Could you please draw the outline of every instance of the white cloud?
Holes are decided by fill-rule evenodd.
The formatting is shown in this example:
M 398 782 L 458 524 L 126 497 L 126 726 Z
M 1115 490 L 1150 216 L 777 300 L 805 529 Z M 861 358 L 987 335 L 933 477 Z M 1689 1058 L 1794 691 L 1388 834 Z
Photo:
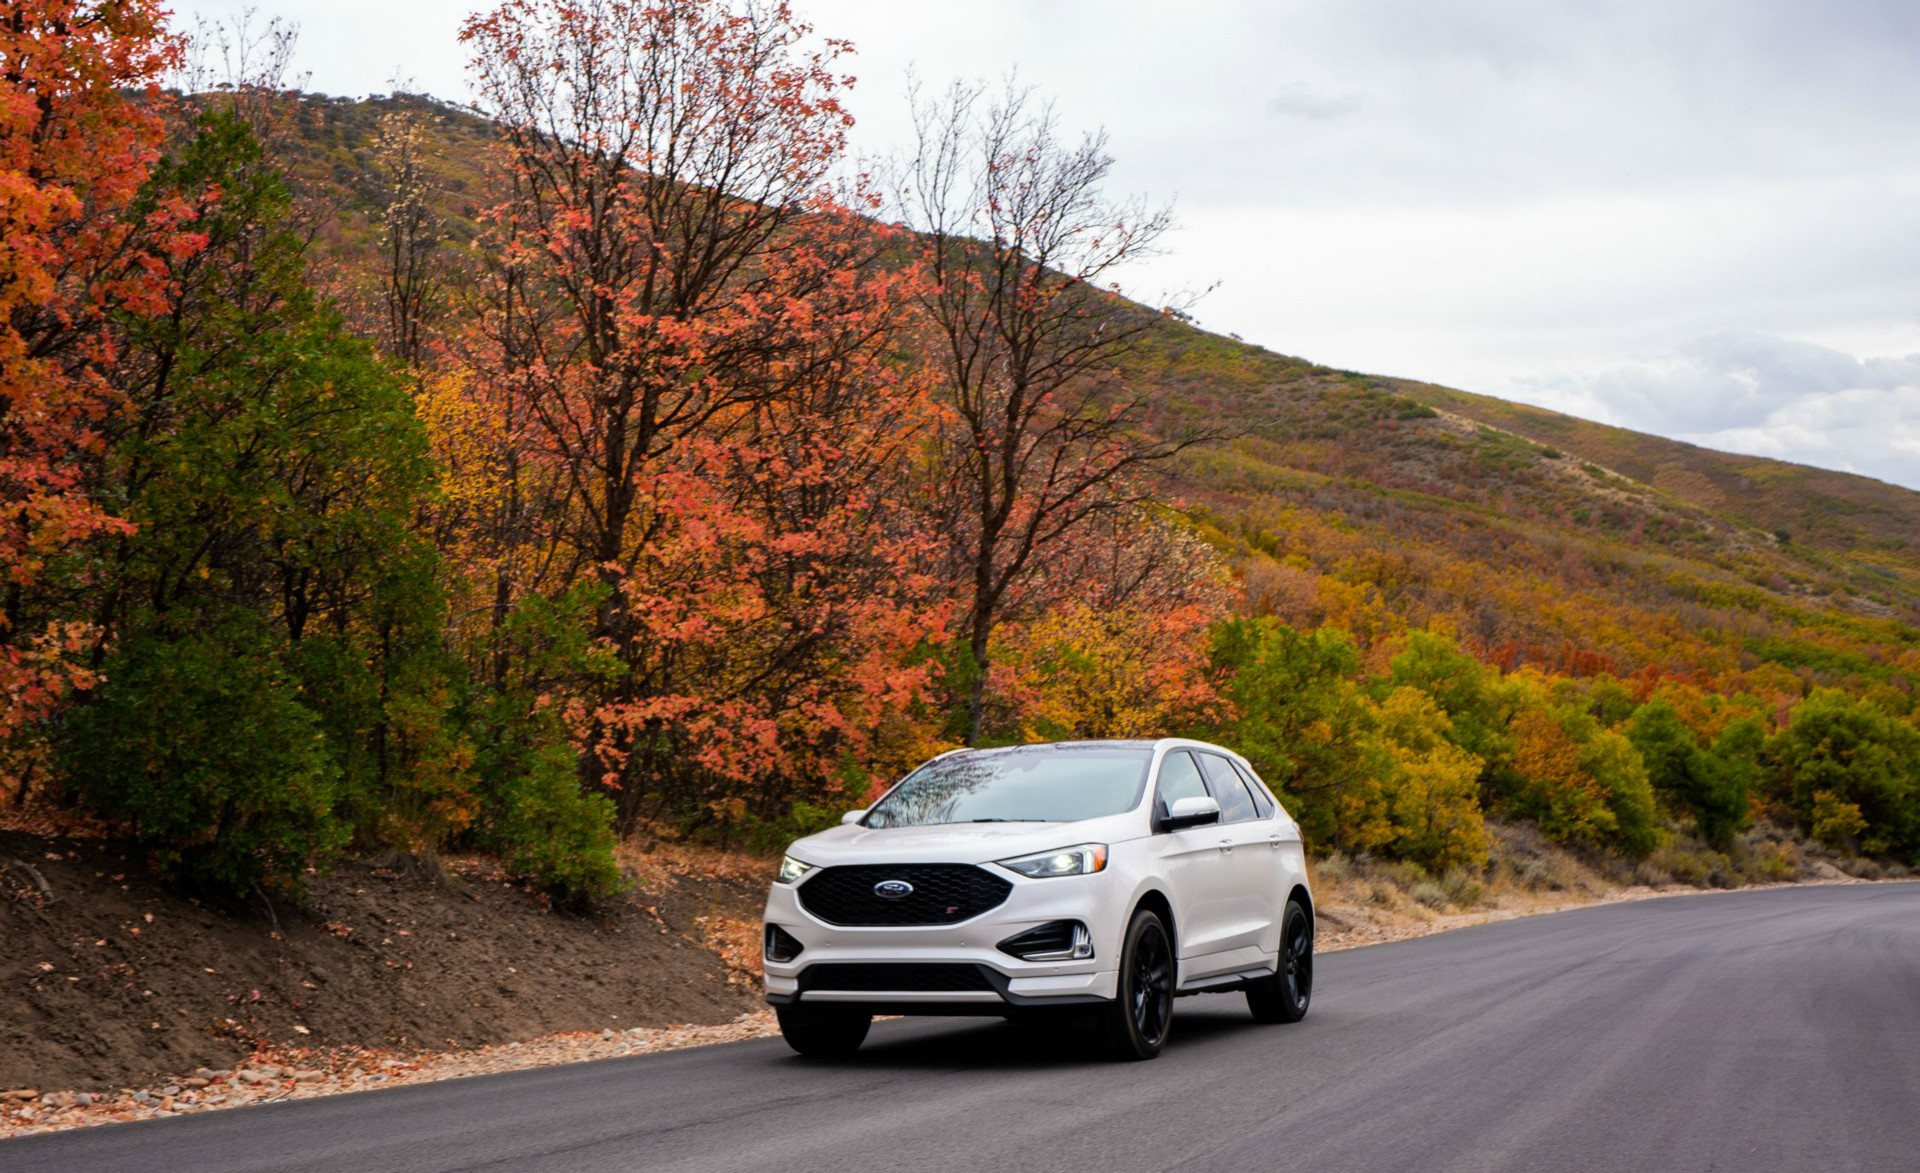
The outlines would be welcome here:
M 1719 334 L 1686 342 L 1673 353 L 1607 368 L 1582 376 L 1561 375 L 1533 382 L 1519 397 L 1591 418 L 1719 449 L 1768 456 L 1860 473 L 1920 489 L 1920 354 L 1863 359 L 1836 349 L 1772 334 Z

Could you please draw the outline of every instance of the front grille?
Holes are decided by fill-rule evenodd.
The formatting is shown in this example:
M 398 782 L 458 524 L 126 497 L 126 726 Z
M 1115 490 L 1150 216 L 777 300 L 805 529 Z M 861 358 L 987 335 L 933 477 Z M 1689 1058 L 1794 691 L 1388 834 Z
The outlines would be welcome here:
M 800 884 L 797 893 L 803 908 L 826 923 L 843 926 L 953 925 L 1004 903 L 1013 884 L 976 866 L 951 864 L 912 864 L 908 865 L 865 865 L 826 867 Z M 875 894 L 875 885 L 888 881 L 903 881 L 913 887 L 910 895 L 892 899 Z
M 976 965 L 955 963 L 821 963 L 804 970 L 798 979 L 800 991 L 903 992 L 938 992 L 989 991 L 993 988 Z

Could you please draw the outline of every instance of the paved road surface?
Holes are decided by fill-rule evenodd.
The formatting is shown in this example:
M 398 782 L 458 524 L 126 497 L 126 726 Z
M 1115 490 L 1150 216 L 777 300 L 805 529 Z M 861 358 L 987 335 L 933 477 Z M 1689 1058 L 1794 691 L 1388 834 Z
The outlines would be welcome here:
M 804 1171 L 1315 1170 L 1823 1171 L 1920 1169 L 1920 883 L 1713 894 L 1584 909 L 1322 957 L 1314 1011 L 1299 1026 L 1254 1026 L 1236 995 L 1181 1000 L 1169 1049 L 1153 1063 L 1116 1065 L 1081 1059 L 1085 1039 L 1066 1031 L 977 1020 L 909 1020 L 879 1024 L 853 1061 L 804 1063 L 775 1039 L 2 1141 L 2 1173 L 534 1171 Z

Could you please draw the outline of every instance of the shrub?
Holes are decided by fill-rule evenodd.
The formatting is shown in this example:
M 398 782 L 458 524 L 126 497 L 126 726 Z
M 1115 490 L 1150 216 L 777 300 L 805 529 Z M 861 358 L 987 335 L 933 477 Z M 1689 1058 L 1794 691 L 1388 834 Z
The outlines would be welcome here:
M 1761 882 L 1784 882 L 1794 880 L 1800 875 L 1802 868 L 1798 853 L 1788 844 L 1768 844 L 1753 855 L 1746 869 L 1749 876 Z
M 1766 754 L 1776 768 L 1776 793 L 1788 801 L 1803 827 L 1828 846 L 1849 846 L 1857 839 L 1861 850 L 1869 854 L 1920 852 L 1920 729 L 1873 704 L 1833 689 L 1818 689 L 1796 707 L 1788 724 L 1766 743 Z
M 1846 802 L 1833 792 L 1822 790 L 1813 795 L 1812 814 L 1810 832 L 1815 839 L 1824 845 L 1836 849 L 1851 849 L 1859 834 L 1868 827 L 1858 804 Z
M 123 642 L 107 660 L 104 685 L 70 718 L 61 747 L 68 780 L 85 802 L 128 821 L 160 870 L 207 888 L 240 895 L 266 883 L 297 891 L 303 870 L 346 844 L 350 830 L 336 815 L 342 775 L 327 751 L 319 722 L 270 653 L 271 637 L 256 621 L 241 615 L 218 627 L 175 640 L 147 637 Z
M 1674 882 L 1700 887 L 1707 886 L 1712 870 L 1708 862 L 1698 854 L 1677 843 L 1671 843 L 1656 850 L 1647 862 L 1653 868 L 1664 873 Z
M 1348 883 L 1354 878 L 1355 872 L 1352 860 L 1343 853 L 1335 851 L 1314 864 L 1313 870 L 1315 886 L 1335 887 Z
M 1479 903 L 1484 894 L 1483 885 L 1467 870 L 1460 868 L 1450 868 L 1441 877 L 1440 886 L 1453 905 L 1463 908 L 1469 908 Z
M 613 895 L 624 883 L 615 857 L 614 806 L 605 795 L 583 793 L 579 788 L 573 753 L 563 744 L 552 744 L 538 749 L 526 764 L 527 768 L 502 780 L 489 792 L 484 835 L 513 873 L 526 877 L 560 898 L 576 902 Z

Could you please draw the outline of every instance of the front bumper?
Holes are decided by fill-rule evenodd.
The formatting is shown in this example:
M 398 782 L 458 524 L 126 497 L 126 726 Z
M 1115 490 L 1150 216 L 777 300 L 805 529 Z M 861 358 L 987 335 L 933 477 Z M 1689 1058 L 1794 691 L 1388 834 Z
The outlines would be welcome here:
M 789 963 L 763 959 L 767 999 L 774 1004 L 833 1004 L 871 1008 L 877 1013 L 924 1014 L 992 1014 L 1098 1004 L 1116 997 L 1116 965 L 1124 913 L 1107 909 L 1100 897 L 1105 875 L 1018 881 L 1003 903 L 965 922 L 951 925 L 866 927 L 828 925 L 802 908 L 795 885 L 773 884 L 766 908 L 765 923 L 778 925 L 802 944 L 804 950 Z M 969 965 L 977 968 L 987 988 L 970 990 L 838 990 L 812 982 L 802 991 L 802 975 L 809 967 L 828 963 L 881 966 L 895 964 Z M 1080 961 L 1028 962 L 998 950 L 998 943 L 1040 925 L 1059 920 L 1077 920 L 1087 924 L 1095 946 L 1094 957 Z

